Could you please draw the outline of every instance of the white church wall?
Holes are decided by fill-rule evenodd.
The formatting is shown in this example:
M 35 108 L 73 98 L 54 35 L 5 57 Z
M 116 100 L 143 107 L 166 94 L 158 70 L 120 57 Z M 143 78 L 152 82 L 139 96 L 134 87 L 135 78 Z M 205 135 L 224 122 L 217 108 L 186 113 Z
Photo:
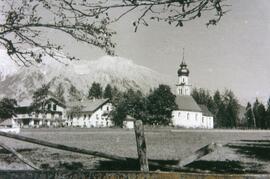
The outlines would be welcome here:
M 202 127 L 202 114 L 201 112 L 187 111 L 182 111 L 176 110 L 172 112 L 172 124 L 177 127 L 194 128 L 198 128 Z

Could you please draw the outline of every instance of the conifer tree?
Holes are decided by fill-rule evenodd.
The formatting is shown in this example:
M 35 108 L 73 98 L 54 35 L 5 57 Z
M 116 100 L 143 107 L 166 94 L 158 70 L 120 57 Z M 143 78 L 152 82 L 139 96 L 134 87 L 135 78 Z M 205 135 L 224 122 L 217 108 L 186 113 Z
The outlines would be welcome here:
M 266 128 L 265 117 L 266 113 L 265 106 L 260 102 L 259 101 L 257 98 L 256 101 L 254 103 L 253 107 L 254 115 L 256 123 L 256 127 L 261 129 L 265 129 Z
M 254 122 L 254 117 L 252 107 L 250 103 L 248 101 L 248 103 L 246 107 L 245 117 L 247 122 L 247 127 L 250 128 L 254 128 L 255 126 L 254 124 L 255 120 Z
M 266 126 L 269 130 L 270 126 L 270 98 L 269 98 L 267 103 L 266 112 L 265 118 L 266 124 Z
M 98 83 L 94 82 L 89 90 L 88 97 L 90 99 L 96 98 L 99 99 L 102 97 L 102 88 L 100 84 L 101 83 Z
M 111 101 L 112 97 L 112 88 L 110 84 L 107 84 L 107 86 L 105 88 L 103 96 L 105 98 L 109 98 Z

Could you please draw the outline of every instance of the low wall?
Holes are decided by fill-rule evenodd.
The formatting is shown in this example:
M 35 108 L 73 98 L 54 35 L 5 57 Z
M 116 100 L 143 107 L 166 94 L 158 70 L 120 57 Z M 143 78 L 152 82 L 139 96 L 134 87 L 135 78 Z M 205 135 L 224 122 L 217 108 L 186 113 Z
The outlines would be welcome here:
M 238 174 L 205 174 L 191 173 L 169 172 L 150 172 L 146 173 L 130 171 L 125 172 L 119 171 L 110 172 L 86 171 L 74 171 L 76 172 L 68 171 L 26 171 L 20 170 L 22 171 L 0 171 L 0 178 L 3 179 L 67 179 L 65 178 L 72 179 L 94 179 L 98 178 L 107 179 L 161 179 L 270 179 L 270 174 L 255 174 L 257 175 L 249 174 L 244 174 L 246 175 Z

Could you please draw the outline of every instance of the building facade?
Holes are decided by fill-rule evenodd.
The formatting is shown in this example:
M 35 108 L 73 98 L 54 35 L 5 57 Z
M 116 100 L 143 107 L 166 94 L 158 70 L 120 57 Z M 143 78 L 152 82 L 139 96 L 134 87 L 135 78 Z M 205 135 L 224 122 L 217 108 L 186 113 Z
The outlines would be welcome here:
M 109 99 L 92 99 L 94 100 L 89 100 L 77 102 L 72 102 L 67 104 L 67 111 L 68 117 L 67 115 L 66 125 L 69 126 L 84 128 L 83 127 L 89 128 L 94 127 L 109 127 L 113 126 L 113 122 L 110 118 L 110 114 L 113 108 L 111 102 L 110 104 Z
M 25 127 L 25 128 L 29 127 L 33 127 L 37 128 L 42 127 L 55 127 L 63 125 L 63 123 L 66 118 L 66 105 L 57 99 L 52 97 L 48 97 L 46 100 L 44 107 L 39 109 L 32 109 L 31 105 L 27 106 L 24 106 L 17 108 L 16 115 L 16 119 L 19 123 L 21 127 Z
M 209 111 L 206 106 L 202 108 L 196 102 L 191 95 L 191 86 L 189 83 L 189 68 L 188 70 L 187 65 L 183 60 L 177 73 L 178 75 L 178 82 L 176 85 L 176 97 L 175 101 L 179 109 L 172 111 L 172 125 L 176 127 L 191 128 L 212 128 L 214 127 L 213 120 L 213 116 Z
M 63 127 L 65 126 L 86 128 L 95 127 L 109 127 L 113 125 L 112 121 L 109 115 L 112 110 L 112 105 L 109 101 L 109 99 L 98 99 L 81 101 L 73 102 L 63 103 L 58 100 L 54 98 L 50 97 L 46 101 L 45 105 L 43 109 L 38 109 L 33 110 L 30 106 L 25 106 L 17 108 L 16 120 L 19 122 L 20 126 L 25 128 L 30 127 L 38 128 L 41 127 Z

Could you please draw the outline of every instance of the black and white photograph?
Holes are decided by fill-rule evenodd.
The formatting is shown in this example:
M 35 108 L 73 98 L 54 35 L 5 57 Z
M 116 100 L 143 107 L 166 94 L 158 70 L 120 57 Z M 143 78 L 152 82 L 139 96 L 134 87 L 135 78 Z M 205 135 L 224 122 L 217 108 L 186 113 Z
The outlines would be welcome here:
M 136 179 L 140 178 L 159 179 L 229 179 L 270 179 L 270 10 L 270 0 L 0 0 L 0 179 L 99 179 Z

